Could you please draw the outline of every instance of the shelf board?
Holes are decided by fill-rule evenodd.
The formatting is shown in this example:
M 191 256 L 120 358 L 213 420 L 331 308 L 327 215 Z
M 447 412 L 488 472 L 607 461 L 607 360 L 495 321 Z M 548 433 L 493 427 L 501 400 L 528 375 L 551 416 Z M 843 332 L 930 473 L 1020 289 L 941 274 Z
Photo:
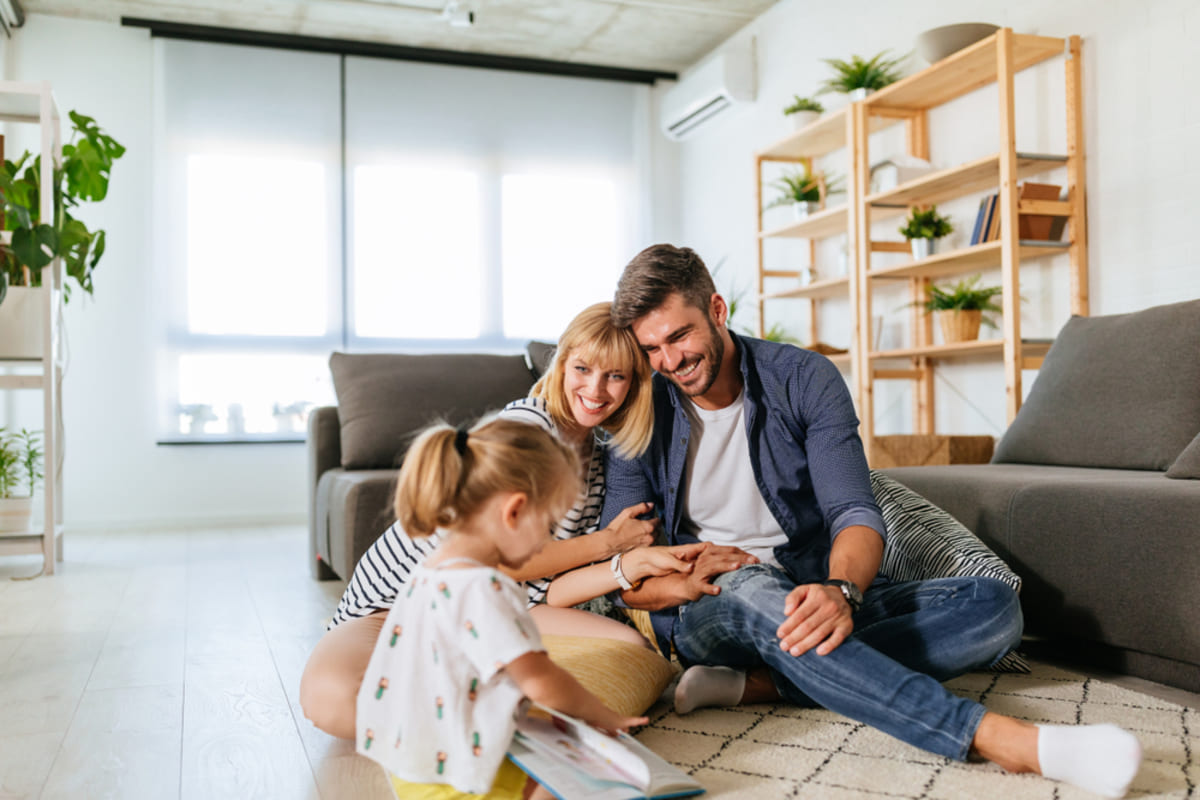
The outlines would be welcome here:
M 849 287 L 849 279 L 846 275 L 837 277 L 817 280 L 805 285 L 798 285 L 792 288 L 763 294 L 759 297 L 760 300 L 805 298 L 812 299 L 841 296 L 848 297 Z
M 894 83 L 868 96 L 864 101 L 868 114 L 877 109 L 923 110 L 939 106 L 955 98 L 995 82 L 997 78 L 999 32 L 992 35 L 945 58 L 924 70 Z M 1012 34 L 1014 72 L 1020 71 L 1054 57 L 1063 55 L 1067 49 L 1067 39 L 1023 34 Z
M 769 160 L 796 160 L 804 158 L 817 158 L 847 146 L 847 116 L 850 106 L 848 105 L 825 114 L 804 128 L 797 130 L 759 152 L 758 157 Z M 874 117 L 869 120 L 869 131 L 873 133 L 902 121 L 896 118 Z
M 1001 257 L 1001 242 L 998 240 L 972 246 L 887 268 L 870 270 L 867 276 L 873 279 L 903 279 L 917 277 L 934 278 L 960 274 L 999 266 Z M 1021 240 L 1018 255 L 1020 261 L 1063 253 L 1070 246 L 1070 242 Z
M 851 368 L 851 353 L 845 353 L 841 354 L 834 354 L 825 356 L 840 369 L 847 369 Z
M 848 206 L 844 204 L 835 207 L 821 210 L 802 219 L 784 226 L 759 233 L 761 238 L 781 237 L 817 239 L 846 232 L 848 223 Z
M 1003 339 L 988 339 L 927 346 L 904 348 L 882 351 L 874 351 L 869 354 L 870 360 L 879 360 L 920 357 L 937 358 L 946 358 L 980 356 L 998 356 L 1003 354 Z M 1022 358 L 1044 355 L 1051 343 L 1043 340 L 1028 340 L 1022 342 Z
M 49 94 L 51 119 L 59 119 L 59 114 L 57 104 L 47 82 L 0 81 L 0 120 L 40 123 L 41 101 L 43 93 Z
M 866 199 L 873 220 L 904 213 L 909 206 L 934 204 L 998 186 L 1000 157 L 997 153 L 965 164 L 931 173 L 884 191 L 869 195 Z M 1017 179 L 1039 174 L 1066 164 L 1066 156 L 1023 153 L 1017 153 Z

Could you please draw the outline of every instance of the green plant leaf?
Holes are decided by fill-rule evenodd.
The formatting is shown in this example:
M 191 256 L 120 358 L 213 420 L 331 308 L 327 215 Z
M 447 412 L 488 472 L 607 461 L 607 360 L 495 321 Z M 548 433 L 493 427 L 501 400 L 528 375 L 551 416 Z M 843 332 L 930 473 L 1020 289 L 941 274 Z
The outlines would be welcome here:
M 53 228 L 48 225 L 39 225 L 34 228 L 20 228 L 13 231 L 12 249 L 21 263 L 35 270 L 39 270 L 49 264 L 53 259 L 52 253 L 56 251 L 57 236 Z

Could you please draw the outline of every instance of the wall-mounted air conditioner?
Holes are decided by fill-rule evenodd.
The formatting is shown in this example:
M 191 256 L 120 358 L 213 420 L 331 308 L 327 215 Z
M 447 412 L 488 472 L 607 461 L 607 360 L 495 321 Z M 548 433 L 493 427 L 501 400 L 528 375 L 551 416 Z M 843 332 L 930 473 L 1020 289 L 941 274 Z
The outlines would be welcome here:
M 668 137 L 678 140 L 693 134 L 704 124 L 738 103 L 753 101 L 755 93 L 754 55 L 752 45 L 726 49 L 683 77 L 678 84 L 666 92 L 662 107 L 662 128 Z

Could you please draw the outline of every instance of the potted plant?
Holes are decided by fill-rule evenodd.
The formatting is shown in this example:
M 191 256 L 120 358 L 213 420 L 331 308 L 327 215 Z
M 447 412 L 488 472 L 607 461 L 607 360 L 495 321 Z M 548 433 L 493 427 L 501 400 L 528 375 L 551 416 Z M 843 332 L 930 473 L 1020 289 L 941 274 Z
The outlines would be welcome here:
M 834 77 L 826 80 L 817 94 L 836 92 L 848 94 L 851 100 L 861 100 L 871 92 L 882 88 L 897 81 L 901 76 L 899 65 L 907 58 L 907 54 L 896 58 L 885 58 L 889 51 L 885 50 L 868 60 L 854 54 L 849 62 L 839 59 L 822 59 L 834 69 Z
M 994 322 L 983 313 L 1001 312 L 1002 308 L 993 301 L 1003 292 L 1000 286 L 980 287 L 981 276 L 976 275 L 962 280 L 948 287 L 928 286 L 926 300 L 917 302 L 928 312 L 933 312 L 937 318 L 946 343 L 976 340 L 982 323 L 994 328 Z
M 935 251 L 935 242 L 954 231 L 950 218 L 939 213 L 935 204 L 924 210 L 912 208 L 903 226 L 897 230 L 909 241 L 914 259 L 926 258 Z
M 41 469 L 43 453 L 41 449 L 40 433 L 23 429 L 18 433 L 8 433 L 5 428 L 0 427 L 0 535 L 23 535 L 32 531 L 33 492 L 43 476 Z
M 42 268 L 61 256 L 66 277 L 63 288 L 64 300 L 69 300 L 72 290 L 70 280 L 89 295 L 93 290 L 93 273 L 105 251 L 105 231 L 91 230 L 72 214 L 82 203 L 102 201 L 106 197 L 113 162 L 124 154 L 125 148 L 104 132 L 92 119 L 71 110 L 72 140 L 62 146 L 62 160 L 54 169 L 53 219 L 41 219 L 41 155 L 34 156 L 27 151 L 15 161 L 5 161 L 0 172 L 0 191 L 2 195 L 5 229 L 12 231 L 11 244 L 0 244 L 0 286 L 7 286 L 7 295 L 0 289 L 0 330 L 4 330 L 4 319 L 21 315 L 16 305 L 38 308 L 39 304 L 28 298 L 42 283 Z M 9 322 L 18 332 L 34 324 L 37 329 L 33 338 L 40 343 L 40 326 L 23 317 Z M 17 333 L 0 336 L 0 341 L 14 341 Z
M 825 197 L 839 190 L 840 177 L 827 176 L 823 173 L 813 173 L 805 166 L 799 170 L 784 174 L 770 184 L 782 193 L 765 208 L 769 208 L 786 205 L 793 205 L 798 220 L 823 207 Z
M 793 101 L 783 109 L 784 115 L 791 118 L 797 131 L 816 121 L 825 110 L 823 105 L 814 98 L 802 97 L 795 95 Z

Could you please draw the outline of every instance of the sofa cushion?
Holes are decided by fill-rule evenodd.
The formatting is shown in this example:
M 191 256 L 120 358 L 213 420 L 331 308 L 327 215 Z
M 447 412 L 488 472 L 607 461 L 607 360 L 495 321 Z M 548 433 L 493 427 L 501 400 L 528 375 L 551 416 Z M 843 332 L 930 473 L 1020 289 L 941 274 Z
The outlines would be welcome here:
M 533 340 L 526 345 L 526 356 L 527 364 L 536 378 L 540 378 L 548 369 L 557 348 L 557 344 Z
M 525 396 L 534 380 L 523 355 L 455 354 L 421 355 L 395 354 L 350 354 L 334 352 L 329 361 L 338 402 L 342 466 L 347 469 L 391 468 L 399 464 L 414 434 L 438 418 L 455 425 L 471 420 L 490 410 L 501 409 L 508 401 Z
M 1166 474 L 1167 478 L 1184 479 L 1200 479 L 1200 432 L 1171 465 Z
M 1200 351 L 1200 300 L 1156 307 L 1129 314 L 1093 317 L 1072 317 L 1055 340 L 1018 415 L 998 445 L 992 463 L 1017 463 L 1164 470 L 1173 462 L 1200 428 L 1200 358 L 1184 356 Z
M 924 580 L 945 577 L 986 577 L 1000 580 L 1019 594 L 1022 579 L 1002 560 L 956 519 L 917 493 L 893 479 L 874 470 L 870 476 L 872 488 L 886 523 L 888 538 L 880 569 L 881 573 L 898 582 Z M 1019 654 L 1012 650 L 991 667 L 994 671 L 1029 673 L 1029 666 Z

